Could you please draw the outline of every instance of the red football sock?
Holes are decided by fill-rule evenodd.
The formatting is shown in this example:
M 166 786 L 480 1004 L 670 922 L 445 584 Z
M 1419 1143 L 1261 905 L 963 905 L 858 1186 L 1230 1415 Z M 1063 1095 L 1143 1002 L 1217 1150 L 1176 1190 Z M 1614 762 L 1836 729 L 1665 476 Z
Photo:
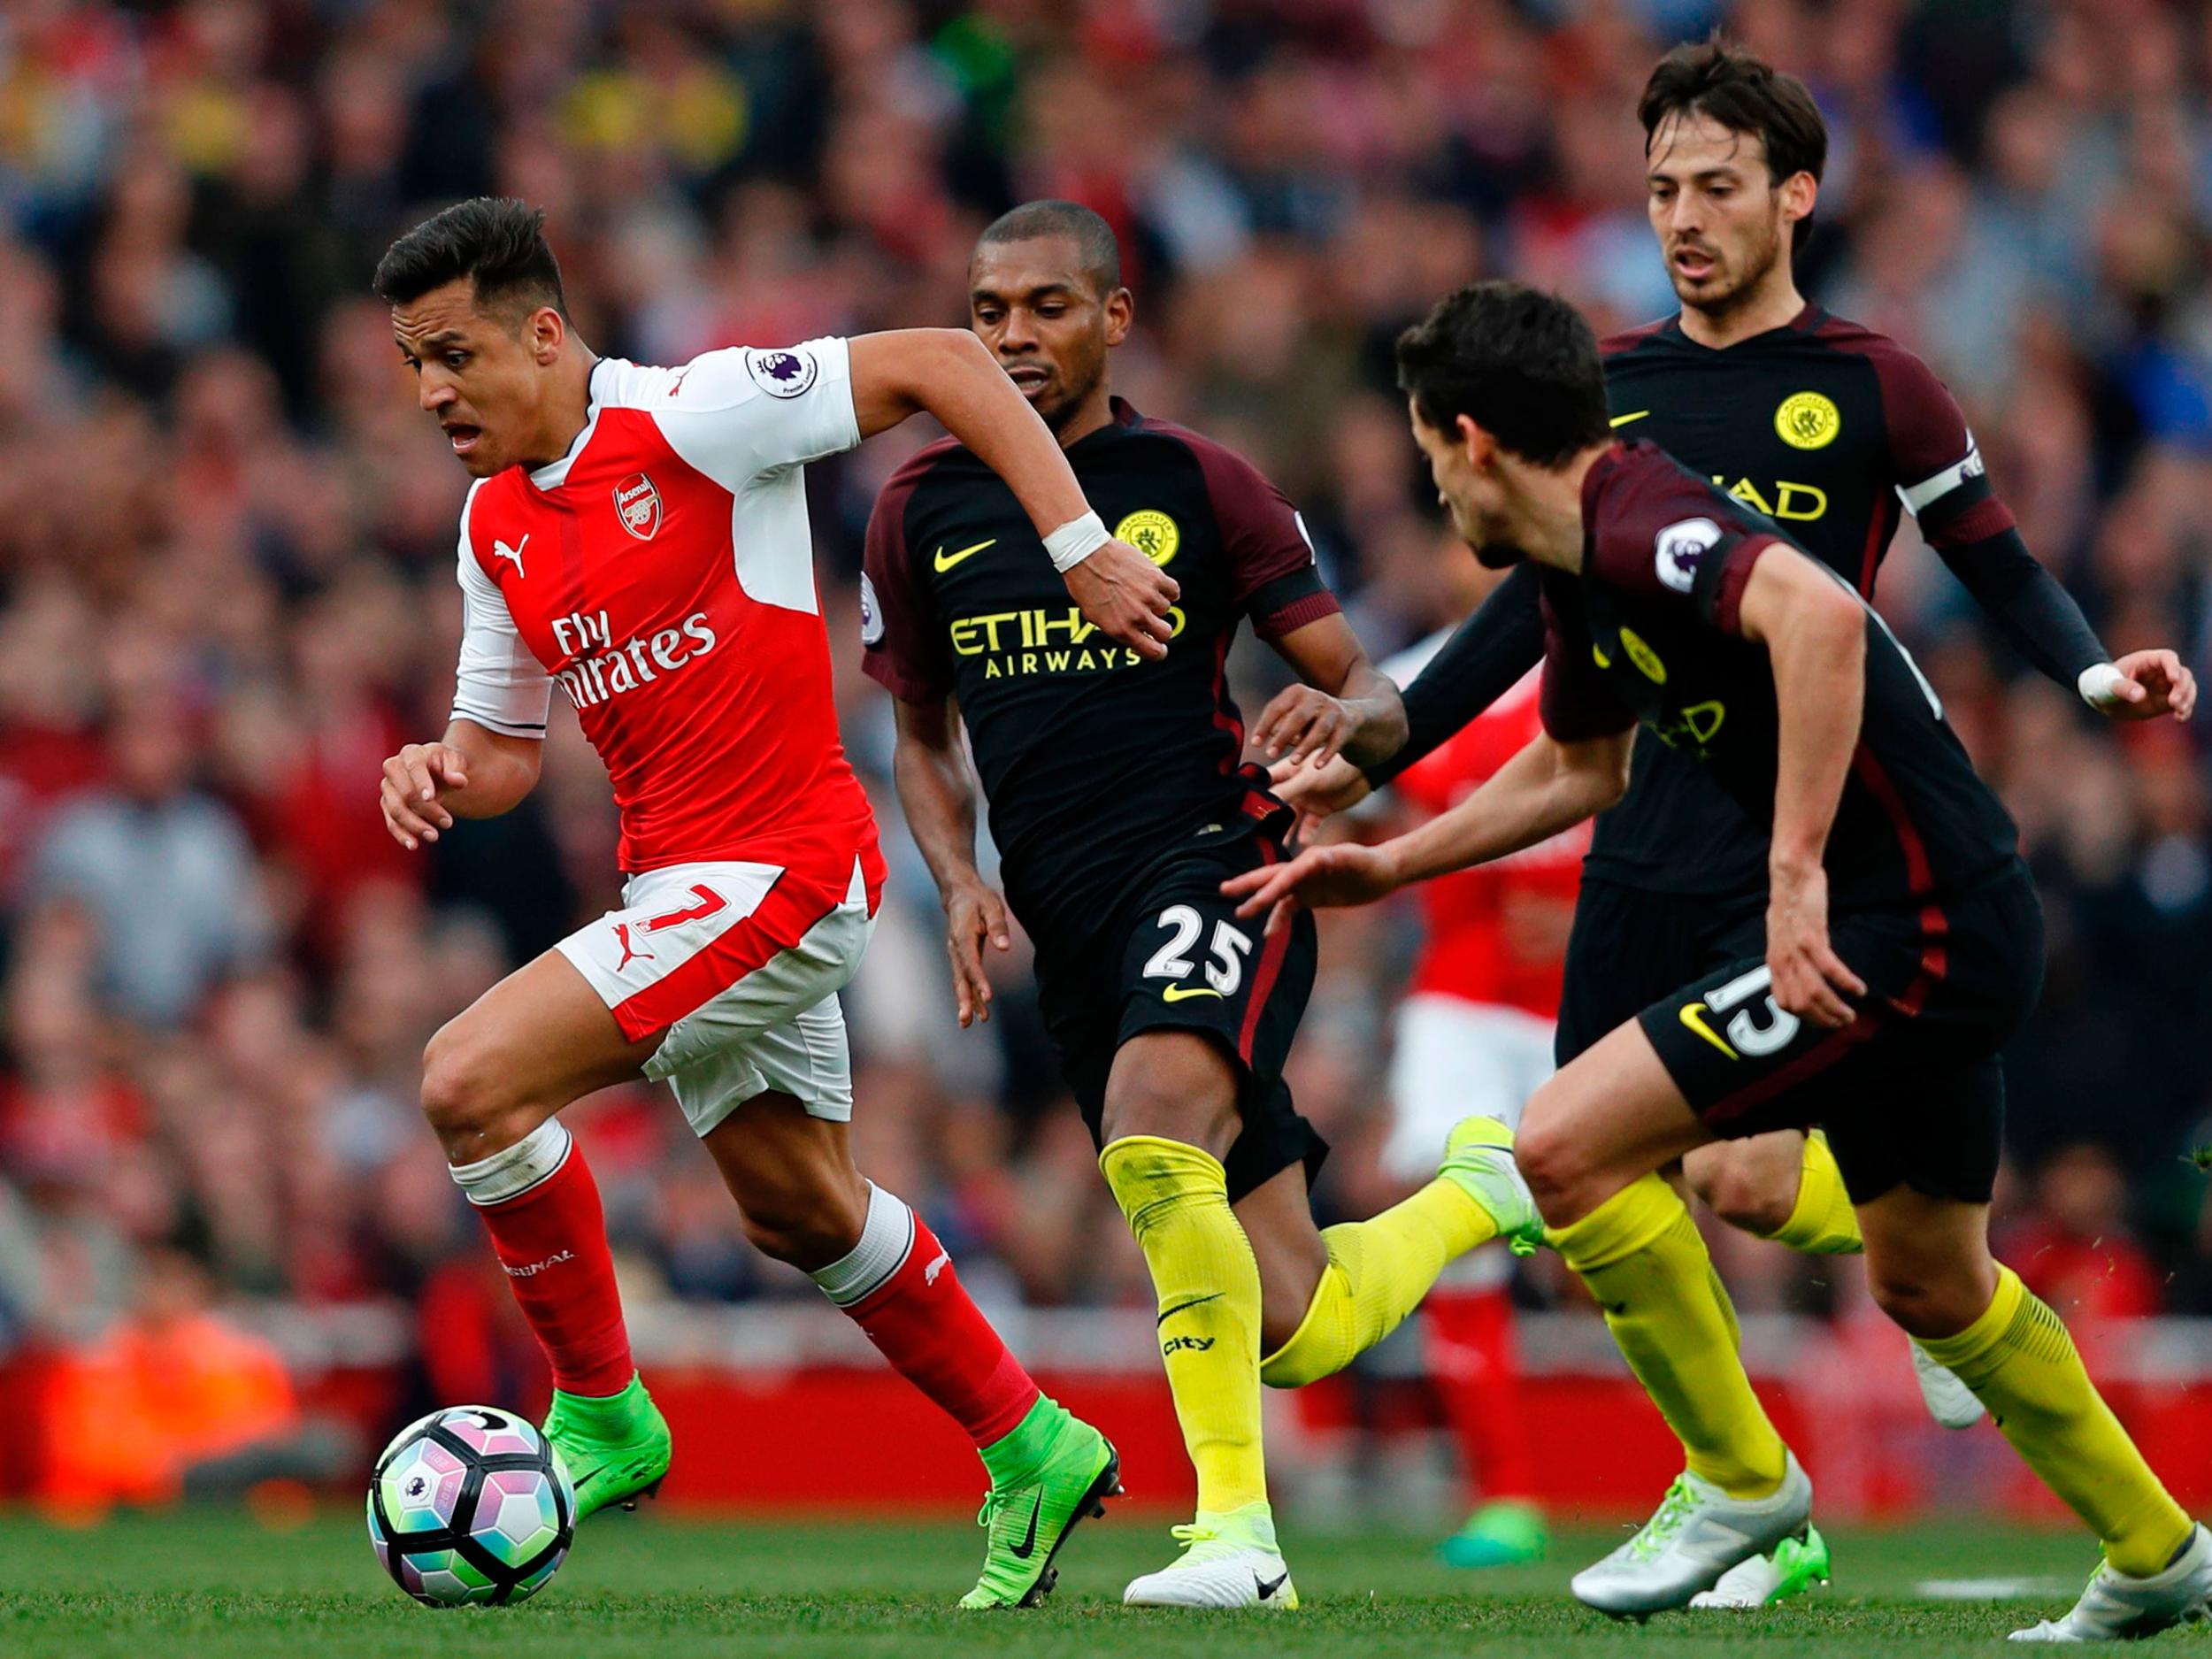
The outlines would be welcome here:
M 582 1154 L 557 1121 L 550 1121 L 514 1148 L 453 1171 L 486 1224 L 516 1300 L 547 1355 L 556 1387 L 582 1396 L 608 1396 L 622 1392 L 634 1373 L 598 1190 Z
M 1433 1290 L 1424 1302 L 1430 1370 L 1471 1482 L 1487 1498 L 1532 1501 L 1537 1490 L 1513 1340 L 1511 1299 L 1502 1287 L 1479 1291 Z
M 896 1370 L 959 1424 L 979 1449 L 1010 1434 L 1038 1402 L 1041 1391 L 963 1288 L 948 1253 L 921 1218 L 893 1195 L 875 1188 L 862 1242 L 848 1258 L 813 1276 Z

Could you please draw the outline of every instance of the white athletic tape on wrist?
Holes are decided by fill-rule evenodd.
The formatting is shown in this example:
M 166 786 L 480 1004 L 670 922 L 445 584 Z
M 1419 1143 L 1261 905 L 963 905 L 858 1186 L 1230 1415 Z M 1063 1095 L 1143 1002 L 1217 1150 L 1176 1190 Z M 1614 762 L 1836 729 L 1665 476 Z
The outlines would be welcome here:
M 1045 549 L 1056 571 L 1063 574 L 1112 540 L 1095 510 L 1090 511 L 1058 528 L 1043 538 Z
M 914 1240 L 914 1216 L 903 1201 L 871 1183 L 869 1205 L 860 1240 L 846 1256 L 809 1275 L 831 1302 L 840 1308 L 851 1307 L 881 1286 L 906 1262 Z
M 2093 709 L 2103 710 L 2117 706 L 2123 702 L 2121 688 L 2132 682 L 2108 661 L 2083 670 L 2077 682 L 2078 693 L 2085 702 Z
M 519 1196 L 550 1178 L 565 1164 L 572 1147 L 572 1137 L 557 1118 L 549 1118 L 524 1140 L 479 1162 L 450 1167 L 450 1174 L 472 1204 L 481 1207 L 501 1203 Z

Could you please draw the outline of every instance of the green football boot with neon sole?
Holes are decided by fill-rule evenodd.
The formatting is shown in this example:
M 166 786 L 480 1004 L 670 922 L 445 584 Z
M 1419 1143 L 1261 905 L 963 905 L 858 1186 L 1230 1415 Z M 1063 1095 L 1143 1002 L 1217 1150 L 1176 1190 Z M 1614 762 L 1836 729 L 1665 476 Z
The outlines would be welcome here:
M 1544 1226 L 1530 1192 L 1512 1157 L 1513 1133 L 1502 1121 L 1486 1116 L 1470 1116 L 1455 1125 L 1448 1137 L 1439 1177 L 1454 1182 L 1489 1215 L 1514 1256 L 1529 1256 L 1544 1242 Z
M 615 1396 L 601 1398 L 572 1394 L 557 1389 L 541 1432 L 558 1448 L 575 1489 L 578 1522 L 614 1503 L 634 1511 L 641 1499 L 657 1497 L 671 1464 L 672 1442 L 668 1425 L 635 1373 L 626 1388 Z
M 977 1519 L 987 1533 L 987 1555 L 981 1577 L 959 1604 L 963 1609 L 1029 1608 L 1042 1602 L 1057 1581 L 1056 1557 L 1076 1526 L 1083 1520 L 1105 1515 L 1104 1499 L 1121 1494 L 1118 1454 L 1101 1432 L 1042 1394 L 1018 1426 L 981 1453 L 994 1482 Z
M 1832 1568 L 1830 1549 L 1818 1530 L 1809 1524 L 1803 1539 L 1786 1538 L 1769 1555 L 1748 1558 L 1725 1573 L 1712 1589 L 1694 1596 L 1688 1605 L 1696 1609 L 1745 1609 L 1773 1606 L 1798 1597 L 1830 1582 Z

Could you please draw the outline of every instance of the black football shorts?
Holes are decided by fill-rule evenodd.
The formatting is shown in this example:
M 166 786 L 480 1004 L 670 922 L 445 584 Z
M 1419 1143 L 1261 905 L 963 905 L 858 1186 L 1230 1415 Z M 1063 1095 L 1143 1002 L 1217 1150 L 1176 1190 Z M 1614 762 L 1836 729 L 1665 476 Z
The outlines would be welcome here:
M 1696 976 L 1724 949 L 1743 921 L 1764 916 L 1764 895 L 1718 896 L 1648 890 L 1586 875 L 1579 889 L 1566 953 L 1561 1004 L 1555 1036 L 1555 1063 L 1563 1066 L 1617 1027 L 1640 1016 L 1643 1010 Z
M 1998 1053 L 2032 1012 L 2040 988 L 2043 955 L 2042 912 L 2031 879 L 2018 863 L 1967 893 L 1920 909 L 1855 912 L 1832 918 L 1831 944 L 1870 988 L 1852 1025 L 1836 1031 L 1782 1012 L 1770 997 L 1763 915 L 1744 919 L 1695 979 L 1641 1010 L 1639 1022 L 1698 1117 L 1721 1138 L 1740 1138 L 1778 1129 L 1824 1125 L 1854 1202 L 1868 1202 L 1901 1182 L 1929 1196 L 1988 1202 L 1999 1159 L 2004 1094 Z
M 1130 1040 L 1148 1031 L 1190 1030 L 1207 1035 L 1230 1058 L 1239 1075 L 1243 1129 L 1225 1160 L 1230 1198 L 1237 1200 L 1286 1168 L 1302 1164 L 1310 1184 L 1326 1157 L 1326 1142 L 1294 1106 L 1282 1071 L 1313 985 L 1317 957 L 1316 924 L 1306 911 L 1272 937 L 1264 933 L 1264 918 L 1239 919 L 1220 883 L 1263 864 L 1283 861 L 1290 814 L 1280 810 L 1257 825 L 1247 820 L 1207 831 L 1148 867 L 1100 926 L 1037 929 L 1041 1009 L 1064 1074 L 1095 1141 L 1101 1140 L 1107 1083 L 1117 1053 Z

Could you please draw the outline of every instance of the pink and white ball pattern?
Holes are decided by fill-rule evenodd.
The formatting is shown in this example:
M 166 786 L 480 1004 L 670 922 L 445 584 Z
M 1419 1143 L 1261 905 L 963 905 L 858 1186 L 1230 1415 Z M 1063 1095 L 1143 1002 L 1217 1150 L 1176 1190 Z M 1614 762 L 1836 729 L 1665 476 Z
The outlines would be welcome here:
M 368 1495 L 368 1527 L 380 1563 L 404 1591 L 427 1604 L 445 1606 L 508 1602 L 525 1599 L 548 1582 L 558 1570 L 572 1538 L 575 1509 L 572 1487 L 557 1453 L 526 1419 L 492 1408 L 464 1407 L 436 1412 L 403 1429 L 379 1460 Z

